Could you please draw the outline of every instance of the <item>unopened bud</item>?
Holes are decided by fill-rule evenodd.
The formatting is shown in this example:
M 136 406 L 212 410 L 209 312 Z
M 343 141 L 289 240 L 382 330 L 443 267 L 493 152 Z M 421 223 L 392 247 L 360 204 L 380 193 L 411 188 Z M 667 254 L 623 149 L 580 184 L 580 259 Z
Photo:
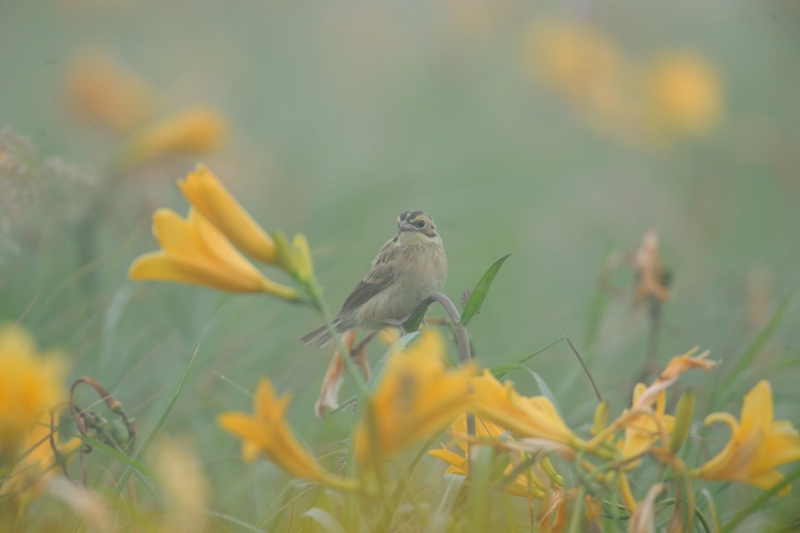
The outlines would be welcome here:
M 124 445 L 128 443 L 130 437 L 128 431 L 126 427 L 121 421 L 117 420 L 112 420 L 109 425 L 109 429 L 111 437 L 119 444 Z
M 681 396 L 676 411 L 674 427 L 670 438 L 669 451 L 676 455 L 686 441 L 692 421 L 695 404 L 695 392 L 689 387 Z
M 118 415 L 122 415 L 123 413 L 123 407 L 121 403 L 117 400 L 111 400 L 109 404 L 109 407 L 112 412 Z
M 603 431 L 608 426 L 609 410 L 608 401 L 604 400 L 596 407 L 594 414 L 594 419 L 593 423 L 592 434 L 596 435 Z
M 539 465 L 543 472 L 555 483 L 560 486 L 564 487 L 564 480 L 562 476 L 556 472 L 546 455 L 539 461 Z

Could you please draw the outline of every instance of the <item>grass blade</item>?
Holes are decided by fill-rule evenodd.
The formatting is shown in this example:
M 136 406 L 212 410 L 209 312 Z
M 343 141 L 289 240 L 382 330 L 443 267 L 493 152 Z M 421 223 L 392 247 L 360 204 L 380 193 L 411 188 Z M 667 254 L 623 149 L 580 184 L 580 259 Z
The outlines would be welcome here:
M 441 437 L 445 430 L 442 430 L 432 435 L 425 443 L 418 452 L 407 469 L 403 477 L 397 485 L 391 496 L 375 529 L 375 533 L 382 533 L 388 530 L 396 512 L 402 497 L 415 470 L 418 464 L 435 442 Z
M 557 343 L 566 339 L 566 335 L 562 335 L 562 336 L 549 343 L 543 347 L 522 359 L 517 363 L 514 364 L 500 365 L 491 368 L 490 370 L 498 380 L 503 378 L 504 376 L 513 371 L 523 370 L 521 369 L 527 370 L 527 367 L 522 366 L 524 363 L 542 353 Z
M 473 316 L 479 312 L 487 295 L 491 285 L 497 273 L 502 265 L 511 254 L 508 254 L 497 261 L 490 267 L 480 280 L 473 291 L 464 307 L 464 312 L 459 322 L 461 326 L 466 327 Z
M 322 531 L 329 533 L 347 533 L 341 523 L 333 516 L 328 512 L 318 507 L 314 507 L 302 514 L 301 517 L 306 517 L 311 519 L 319 525 Z
M 784 299 L 770 320 L 757 336 L 737 362 L 733 369 L 723 383 L 723 387 L 726 388 L 735 381 L 744 370 L 748 368 L 766 344 L 774 332 L 787 310 L 794 292 L 792 290 Z
M 728 533 L 734 529 L 742 520 L 757 510 L 767 501 L 778 493 L 782 489 L 787 486 L 800 477 L 800 465 L 787 474 L 782 480 L 763 492 L 759 496 L 743 509 L 736 514 L 733 518 L 722 526 L 719 533 Z
M 210 510 L 206 510 L 205 514 L 209 516 L 217 519 L 226 521 L 239 526 L 249 531 L 252 531 L 256 533 L 266 533 L 265 530 L 259 528 L 245 521 L 230 515 L 225 514 Z
M 146 452 L 168 416 L 185 384 L 191 369 L 199 351 L 200 344 L 198 344 L 178 386 L 169 403 L 159 418 L 155 426 L 146 439 L 144 443 L 137 452 L 133 459 L 136 462 L 140 461 L 142 457 Z M 111 493 L 114 496 L 118 495 L 127 482 L 133 472 L 133 468 L 130 464 L 125 470 Z

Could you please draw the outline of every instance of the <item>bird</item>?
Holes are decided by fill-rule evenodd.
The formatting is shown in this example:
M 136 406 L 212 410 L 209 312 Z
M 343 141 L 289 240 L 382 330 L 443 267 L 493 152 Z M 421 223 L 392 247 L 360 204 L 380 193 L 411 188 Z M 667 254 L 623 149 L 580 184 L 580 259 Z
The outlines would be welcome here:
M 350 293 L 333 322 L 334 326 L 340 333 L 359 328 L 375 330 L 391 325 L 399 325 L 401 320 L 407 317 L 426 296 L 443 290 L 447 275 L 447 260 L 442 241 L 432 218 L 424 211 L 414 210 L 401 213 L 398 218 L 398 233 L 384 245 L 372 263 L 371 269 Z M 323 347 L 330 342 L 332 336 L 325 325 L 300 338 L 299 342 Z

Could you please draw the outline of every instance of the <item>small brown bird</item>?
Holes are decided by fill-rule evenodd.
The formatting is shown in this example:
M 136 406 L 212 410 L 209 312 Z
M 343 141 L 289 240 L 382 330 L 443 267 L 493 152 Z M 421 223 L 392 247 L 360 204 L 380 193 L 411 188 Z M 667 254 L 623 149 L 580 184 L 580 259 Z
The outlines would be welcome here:
M 442 242 L 432 218 L 423 211 L 406 211 L 398 217 L 398 234 L 384 245 L 374 260 L 370 271 L 348 296 L 334 322 L 334 326 L 341 332 L 359 328 L 380 329 L 388 325 L 397 325 L 400 320 L 408 316 L 422 299 L 429 294 L 442 291 L 447 277 L 447 261 Z M 332 338 L 324 325 L 302 337 L 300 343 L 325 346 Z

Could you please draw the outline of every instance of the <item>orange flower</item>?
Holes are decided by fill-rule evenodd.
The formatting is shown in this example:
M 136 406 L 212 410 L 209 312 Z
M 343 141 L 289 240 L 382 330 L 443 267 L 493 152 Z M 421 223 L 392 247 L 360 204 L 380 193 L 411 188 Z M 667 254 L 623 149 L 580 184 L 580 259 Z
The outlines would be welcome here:
M 781 465 L 800 460 L 800 437 L 789 421 L 774 421 L 774 414 L 771 388 L 768 380 L 762 380 L 749 392 L 745 395 L 739 422 L 730 413 L 713 413 L 706 418 L 705 423 L 709 425 L 716 422 L 723 422 L 731 428 L 731 435 L 727 444 L 717 455 L 693 473 L 706 480 L 718 480 L 737 481 L 767 490 L 779 482 L 784 476 L 775 468 Z M 786 495 L 790 489 L 788 485 L 780 493 Z
M 233 292 L 264 292 L 289 300 L 297 299 L 297 292 L 293 289 L 276 283 L 266 278 L 232 246 L 222 233 L 199 212 L 192 207 L 186 220 L 170 209 L 159 209 L 153 216 L 153 233 L 163 250 L 142 255 L 131 265 L 129 273 L 130 279 L 173 281 L 195 284 Z
M 216 421 L 222 429 L 242 439 L 242 453 L 244 460 L 251 463 L 261 452 L 291 475 L 345 489 L 355 489 L 355 482 L 338 479 L 320 465 L 299 443 L 285 420 L 285 412 L 291 399 L 289 393 L 277 399 L 272 383 L 267 379 L 261 379 L 254 397 L 254 416 L 236 410 L 220 414 Z
M 581 448 L 585 443 L 572 432 L 561 419 L 552 403 L 545 396 L 523 397 L 517 392 L 509 380 L 502 384 L 486 368 L 482 376 L 471 378 L 470 383 L 474 392 L 472 410 L 481 417 L 506 428 L 517 436 L 548 439 L 575 448 Z
M 469 401 L 469 378 L 475 373 L 472 365 L 456 370 L 449 369 L 443 359 L 444 347 L 442 338 L 434 329 L 422 331 L 419 338 L 407 350 L 403 349 L 389 354 L 384 372 L 369 402 L 367 413 L 357 433 L 357 449 L 360 459 L 367 460 L 370 452 L 379 457 L 386 456 L 424 438 L 449 423 L 460 413 L 466 409 Z
M 223 145 L 226 132 L 228 128 L 227 119 L 217 110 L 210 107 L 192 107 L 164 119 L 148 128 L 133 140 L 126 154 L 128 164 L 138 164 L 155 158 L 166 153 L 173 152 L 191 154 L 204 154 L 212 152 L 218 149 Z
M 184 180 L 179 180 L 178 185 L 187 200 L 210 221 L 238 248 L 247 254 L 267 264 L 275 264 L 277 260 L 275 244 L 271 237 L 261 228 L 222 184 L 212 172 L 200 163 L 193 172 L 189 172 Z
M 119 132 L 129 132 L 143 123 L 151 115 L 153 95 L 151 90 L 139 76 L 117 62 L 106 52 L 94 50 L 79 55 L 73 62 L 66 81 L 66 87 L 69 100 L 76 111 L 85 118 L 97 121 L 112 130 Z
M 0 461 L 17 455 L 28 440 L 31 430 L 46 410 L 52 408 L 62 397 L 62 381 L 66 373 L 66 368 L 60 353 L 53 351 L 42 353 L 38 352 L 34 341 L 22 327 L 12 325 L 0 328 L 0 399 Z

